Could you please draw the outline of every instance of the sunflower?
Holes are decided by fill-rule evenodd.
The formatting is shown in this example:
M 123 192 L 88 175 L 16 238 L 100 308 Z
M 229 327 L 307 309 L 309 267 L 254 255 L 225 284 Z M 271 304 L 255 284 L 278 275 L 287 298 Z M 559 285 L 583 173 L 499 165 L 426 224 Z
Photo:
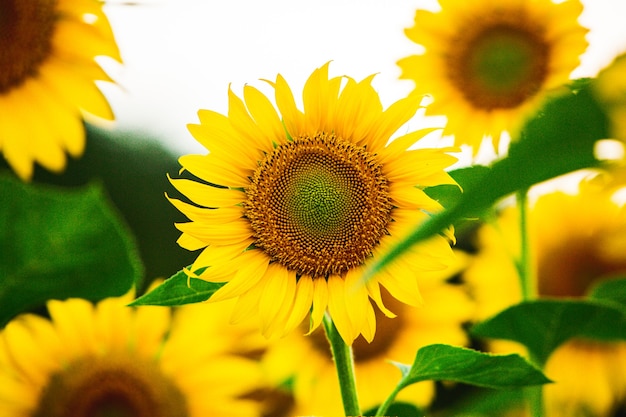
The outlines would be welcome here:
M 610 65 L 602 70 L 594 82 L 594 90 L 600 102 L 605 106 L 609 114 L 611 125 L 611 136 L 616 139 L 626 142 L 626 54 L 622 54 L 615 59 Z
M 242 417 L 259 415 L 258 404 L 240 397 L 256 387 L 262 377 L 256 363 L 230 353 L 223 343 L 229 336 L 209 329 L 218 329 L 203 315 L 203 321 L 193 320 L 191 315 L 172 316 L 170 309 L 158 307 L 143 307 L 135 310 L 125 306 L 133 299 L 129 296 L 105 299 L 95 306 L 86 300 L 49 301 L 50 320 L 31 314 L 22 315 L 10 322 L 0 335 L 0 415 L 7 417 L 66 417 L 70 409 L 73 417 L 102 416 L 198 417 L 212 415 Z
M 425 109 L 427 114 L 445 114 L 449 121 L 443 133 L 455 135 L 458 143 L 471 145 L 476 155 L 485 135 L 491 136 L 493 146 L 498 149 L 501 133 L 506 130 L 514 136 L 526 116 L 536 109 L 548 92 L 567 82 L 571 72 L 579 65 L 579 56 L 585 51 L 587 44 L 585 37 L 587 30 L 577 22 L 583 7 L 578 0 L 568 0 L 557 4 L 549 0 L 482 0 L 471 2 L 456 0 L 440 0 L 441 10 L 437 12 L 418 10 L 415 16 L 415 26 L 404 31 L 408 38 L 425 49 L 425 53 L 404 58 L 397 62 L 402 71 L 401 78 L 415 80 L 415 93 L 432 95 L 433 103 Z
M 94 82 L 95 80 L 112 81 L 94 60 L 95 56 L 106 56 L 121 61 L 115 41 L 100 1 L 94 0 L 38 0 L 34 1 L 2 0 L 0 4 L 0 108 L 0 150 L 11 167 L 24 181 L 32 178 L 34 161 L 55 173 L 64 169 L 66 161 L 65 151 L 75 158 L 81 155 L 85 145 L 85 135 L 81 117 L 85 112 L 112 121 L 113 115 L 108 103 Z
M 401 376 L 399 371 L 389 360 L 411 364 L 418 349 L 424 346 L 436 343 L 463 345 L 467 343 L 462 324 L 470 320 L 474 312 L 474 307 L 463 287 L 445 281 L 460 270 L 462 262 L 447 270 L 421 275 L 420 286 L 425 305 L 421 309 L 402 304 L 383 292 L 383 298 L 399 315 L 394 319 L 390 319 L 377 309 L 376 316 L 380 331 L 370 344 L 361 335 L 353 344 L 358 398 L 363 409 L 367 410 L 380 405 L 399 382 Z M 279 382 L 289 381 L 293 389 L 293 408 L 282 415 L 311 415 L 328 416 L 341 415 L 343 409 L 336 372 L 327 341 L 320 328 L 310 335 L 304 336 L 295 332 L 269 347 L 261 362 L 272 380 Z M 408 402 L 423 407 L 427 406 L 434 396 L 435 384 L 431 380 L 407 387 L 399 393 L 397 401 Z
M 280 74 L 271 84 L 280 115 L 265 95 L 251 85 L 244 86 L 244 101 L 229 90 L 228 117 L 206 109 L 199 112 L 200 124 L 188 126 L 193 136 L 211 152 L 206 155 L 187 155 L 180 158 L 181 165 L 193 178 L 171 179 L 172 184 L 194 204 L 171 198 L 172 203 L 192 221 L 176 225 L 183 232 L 178 243 L 189 250 L 203 249 L 193 264 L 191 276 L 209 281 L 226 283 L 210 298 L 210 302 L 236 297 L 239 303 L 233 319 L 258 315 L 263 335 L 284 334 L 295 328 L 311 313 L 311 330 L 319 325 L 327 308 L 343 340 L 350 344 L 360 333 L 370 342 L 375 333 L 375 316 L 370 297 L 388 316 L 393 314 L 381 303 L 380 286 L 385 287 L 393 297 L 407 304 L 419 304 L 421 299 L 417 284 L 421 273 L 445 268 L 454 259 L 447 237 L 439 236 L 410 250 L 408 254 L 364 285 L 361 280 L 368 264 L 406 234 L 408 228 L 426 219 L 441 206 L 425 194 L 423 187 L 455 183 L 444 170 L 457 159 L 448 154 L 454 148 L 406 150 L 430 130 L 418 131 L 401 136 L 389 143 L 390 137 L 415 114 L 418 106 L 412 98 L 398 101 L 385 110 L 371 84 L 373 76 L 358 82 L 348 77 L 329 78 L 327 64 L 314 71 L 305 84 L 303 92 L 304 112 L 297 107 L 291 89 Z
M 540 297 L 561 298 L 584 297 L 594 284 L 626 272 L 626 209 L 611 200 L 610 195 L 599 191 L 595 187 L 581 186 L 577 195 L 556 192 L 540 196 L 529 212 L 529 235 L 534 256 L 533 260 Z M 544 387 L 547 416 L 608 416 L 626 392 L 626 342 L 610 343 L 573 338 L 555 351 L 546 364 L 546 375 L 557 382 Z M 519 246 L 518 215 L 516 207 L 509 207 L 502 212 L 494 225 L 486 225 L 479 232 L 479 253 L 464 275 L 476 299 L 478 320 L 482 320 L 521 300 L 521 292 L 513 259 Z M 500 345 L 492 344 L 491 349 L 499 350 L 512 348 L 509 343 Z

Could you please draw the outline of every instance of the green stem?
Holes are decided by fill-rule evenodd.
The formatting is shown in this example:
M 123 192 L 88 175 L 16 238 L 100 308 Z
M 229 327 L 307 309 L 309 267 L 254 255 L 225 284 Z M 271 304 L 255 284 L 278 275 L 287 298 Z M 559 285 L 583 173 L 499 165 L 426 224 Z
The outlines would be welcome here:
M 520 258 L 518 262 L 518 269 L 523 301 L 535 299 L 537 295 L 536 282 L 535 275 L 533 269 L 531 249 L 530 240 L 528 230 L 528 211 L 527 188 L 517 192 L 517 201 L 519 209 L 520 241 Z
M 356 390 L 356 384 L 354 370 L 354 361 L 351 346 L 346 344 L 338 332 L 330 316 L 327 313 L 324 317 L 323 322 L 326 334 L 329 341 L 337 372 L 341 393 L 344 410 L 346 416 L 360 416 L 361 413 Z
M 401 390 L 401 386 L 399 385 L 398 385 L 382 404 L 379 407 L 375 415 L 375 417 L 380 417 L 385 416 L 386 413 L 389 408 L 395 399 L 397 394 Z
M 533 267 L 531 247 L 528 226 L 528 189 L 518 190 L 517 197 L 517 201 L 519 209 L 520 243 L 520 257 L 518 261 L 518 268 L 522 297 L 524 301 L 532 300 L 537 298 L 537 289 L 536 278 Z M 543 417 L 543 391 L 542 386 L 533 386 L 525 389 L 525 393 L 531 416 L 536 417 Z M 531 361 L 535 362 L 531 357 Z

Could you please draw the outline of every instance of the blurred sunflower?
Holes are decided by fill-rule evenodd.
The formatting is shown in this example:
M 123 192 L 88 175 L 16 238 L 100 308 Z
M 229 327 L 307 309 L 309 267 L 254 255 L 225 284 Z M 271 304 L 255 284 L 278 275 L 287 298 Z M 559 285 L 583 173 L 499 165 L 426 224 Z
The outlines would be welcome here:
M 311 330 L 319 325 L 327 308 L 343 340 L 350 344 L 361 333 L 370 342 L 375 333 L 375 316 L 370 297 L 389 315 L 381 300 L 380 286 L 385 287 L 393 297 L 407 304 L 419 304 L 421 299 L 417 284 L 418 278 L 423 271 L 442 270 L 452 262 L 453 255 L 447 239 L 441 235 L 411 250 L 408 254 L 364 285 L 360 282 L 368 263 L 402 237 L 410 226 L 420 223 L 442 207 L 423 192 L 424 187 L 454 182 L 444 170 L 457 159 L 445 153 L 455 149 L 408 149 L 429 130 L 408 133 L 388 143 L 392 135 L 414 115 L 419 105 L 413 99 L 402 99 L 384 110 L 371 83 L 373 76 L 359 82 L 347 77 L 329 78 L 327 64 L 313 72 L 305 84 L 303 94 L 304 112 L 297 108 L 292 91 L 282 76 L 278 75 L 273 85 L 279 114 L 266 96 L 254 87 L 246 85 L 243 92 L 245 103 L 230 90 L 228 117 L 206 109 L 199 112 L 200 124 L 188 126 L 193 136 L 211 152 L 207 155 L 188 155 L 180 158 L 181 167 L 197 178 L 170 180 L 194 205 L 171 198 L 172 203 L 192 221 L 176 225 L 183 232 L 178 244 L 189 250 L 204 249 L 191 267 L 192 271 L 207 267 L 200 275 L 191 276 L 214 282 L 227 282 L 209 300 L 214 301 L 237 297 L 239 304 L 233 318 L 258 315 L 263 335 L 284 334 L 297 327 L 311 311 Z
M 222 340 L 223 333 L 200 341 L 197 329 L 203 329 L 202 337 L 210 334 L 211 321 L 198 322 L 189 315 L 172 318 L 170 309 L 159 307 L 143 307 L 136 310 L 125 306 L 133 299 L 129 296 L 105 299 L 95 306 L 86 300 L 49 301 L 48 305 L 51 321 L 29 313 L 11 321 L 0 335 L 0 415 L 7 417 L 65 417 L 71 412 L 72 417 L 119 416 L 148 417 L 198 417 L 212 415 L 242 417 L 259 415 L 258 404 L 239 397 L 257 386 L 261 378 L 257 363 L 233 355 L 215 340 Z
M 476 155 L 485 135 L 490 136 L 497 152 L 501 133 L 506 130 L 514 136 L 526 116 L 537 107 L 548 91 L 567 82 L 571 72 L 579 65 L 579 56 L 585 51 L 587 44 L 585 37 L 587 30 L 577 22 L 583 7 L 578 0 L 571 0 L 555 3 L 550 0 L 484 0 L 469 2 L 458 0 L 440 0 L 441 12 L 418 10 L 415 16 L 415 26 L 404 31 L 408 38 L 426 49 L 424 53 L 403 58 L 398 63 L 402 71 L 401 78 L 415 80 L 417 94 L 431 94 L 434 100 L 426 109 L 426 114 L 445 114 L 449 120 L 443 134 L 455 134 L 457 143 L 471 145 Z
M 361 407 L 366 410 L 380 405 L 397 384 L 401 376 L 399 371 L 389 360 L 411 364 L 418 349 L 429 344 L 440 343 L 463 345 L 467 342 L 462 324 L 471 320 L 475 309 L 462 286 L 447 283 L 446 279 L 457 272 L 462 265 L 460 261 L 454 268 L 440 272 L 420 275 L 420 288 L 426 304 L 420 309 L 401 304 L 383 291 L 383 300 L 399 314 L 395 319 L 388 318 L 380 310 L 376 310 L 379 332 L 370 344 L 361 336 L 354 341 L 353 347 L 358 396 Z M 271 345 L 262 359 L 263 366 L 275 381 L 290 381 L 293 391 L 292 408 L 280 415 L 311 415 L 328 416 L 341 415 L 343 410 L 337 377 L 328 342 L 322 330 L 318 329 L 309 336 L 294 333 Z M 425 408 L 434 397 L 435 385 L 431 380 L 407 387 L 398 394 L 397 401 L 407 402 Z
M 0 7 L 0 149 L 8 163 L 22 179 L 27 180 L 31 178 L 35 161 L 47 169 L 56 172 L 63 170 L 66 163 L 65 151 L 75 158 L 81 155 L 85 145 L 85 134 L 81 119 L 82 111 L 112 121 L 113 115 L 108 103 L 94 82 L 95 80 L 112 81 L 93 59 L 98 56 L 107 56 L 117 60 L 121 60 L 108 20 L 102 10 L 102 2 L 95 0 L 40 0 L 34 1 L 2 0 Z
M 626 208 L 612 201 L 608 193 L 598 192 L 595 187 L 581 186 L 579 193 L 575 195 L 556 192 L 540 196 L 529 212 L 529 235 L 534 256 L 534 267 L 538 282 L 539 297 L 584 297 L 594 284 L 626 272 Z M 546 374 L 557 383 L 545 386 L 546 415 L 552 417 L 592 416 L 601 417 L 610 415 L 616 405 L 626 394 L 626 343 L 610 343 L 578 339 L 574 339 L 564 344 L 551 356 L 546 365 Z M 514 261 L 519 247 L 518 213 L 515 207 L 509 207 L 502 212 L 494 225 L 484 225 L 479 232 L 479 253 L 464 275 L 476 301 L 478 320 L 484 319 L 522 300 Z M 489 345 L 495 350 L 512 349 L 510 342 Z
M 610 65 L 602 70 L 594 81 L 595 91 L 598 98 L 602 104 L 606 106 L 610 117 L 613 138 L 626 142 L 626 54 L 622 54 L 615 59 Z

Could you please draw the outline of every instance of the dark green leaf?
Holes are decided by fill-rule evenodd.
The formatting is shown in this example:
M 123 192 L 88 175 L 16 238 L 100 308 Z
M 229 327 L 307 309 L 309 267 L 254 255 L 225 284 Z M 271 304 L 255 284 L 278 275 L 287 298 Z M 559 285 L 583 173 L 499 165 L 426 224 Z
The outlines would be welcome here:
M 0 177 L 0 240 L 2 248 L 0 252 L 0 327 L 19 312 L 42 305 L 46 300 L 79 297 L 95 301 L 110 296 L 119 296 L 128 291 L 141 277 L 142 269 L 134 242 L 103 194 L 101 187 L 92 185 L 78 189 L 68 190 L 55 187 L 21 183 L 8 174 Z
M 424 189 L 425 193 L 440 203 L 445 207 L 450 207 L 458 203 L 463 194 L 463 190 L 471 189 L 481 182 L 479 181 L 489 172 L 490 168 L 480 165 L 476 165 L 469 167 L 461 168 L 449 172 L 450 176 L 457 182 L 459 186 L 446 184 L 442 185 L 429 187 Z
M 375 262 L 367 273 L 366 280 L 413 245 L 438 233 L 462 219 L 480 216 L 501 198 L 520 190 L 525 190 L 533 185 L 564 174 L 581 169 L 597 166 L 601 163 L 594 157 L 594 146 L 596 141 L 608 137 L 606 116 L 592 95 L 588 83 L 578 82 L 580 89 L 561 96 L 547 103 L 537 117 L 530 120 L 522 131 L 521 138 L 510 146 L 508 157 L 498 160 L 486 169 L 482 168 L 464 189 L 463 195 L 454 203 L 442 212 L 416 227 L 408 236 Z
M 544 384 L 551 382 L 541 371 L 517 354 L 503 355 L 488 354 L 465 348 L 440 344 L 436 344 L 423 347 L 418 351 L 412 366 L 395 363 L 402 372 L 403 377 L 399 385 L 402 388 L 415 383 L 428 380 L 443 381 L 453 381 L 483 387 L 500 389 Z
M 545 364 L 551 353 L 559 346 L 571 338 L 580 337 L 605 341 L 626 340 L 626 314 L 617 307 L 596 301 L 590 300 L 536 300 L 521 303 L 505 310 L 494 317 L 476 325 L 472 329 L 473 334 L 481 337 L 512 340 L 520 343 L 527 347 L 531 356 L 540 364 Z
M 626 308 L 626 278 L 616 278 L 614 279 L 610 279 L 604 280 L 597 284 L 592 290 L 589 296 L 594 299 L 614 302 L 621 305 L 622 307 Z
M 410 417 L 423 416 L 424 414 L 418 407 L 412 404 L 404 402 L 395 402 L 387 409 L 386 416 L 403 417 Z M 376 414 L 378 407 L 374 407 L 364 412 L 362 416 L 373 416 Z
M 207 300 L 225 283 L 214 283 L 195 278 L 189 278 L 183 269 L 149 292 L 133 301 L 130 305 L 134 306 L 147 305 L 172 306 L 202 302 Z

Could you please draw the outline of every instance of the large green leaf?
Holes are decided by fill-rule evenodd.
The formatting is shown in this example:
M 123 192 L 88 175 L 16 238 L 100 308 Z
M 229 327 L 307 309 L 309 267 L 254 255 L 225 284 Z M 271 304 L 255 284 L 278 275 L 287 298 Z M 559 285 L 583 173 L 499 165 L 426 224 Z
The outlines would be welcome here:
M 588 83 L 578 82 L 575 89 L 547 102 L 539 114 L 528 122 L 522 131 L 520 139 L 511 144 L 508 156 L 495 162 L 491 166 L 472 172 L 478 175 L 464 186 L 464 194 L 443 211 L 415 228 L 406 238 L 372 264 L 366 275 L 366 280 L 413 245 L 429 238 L 462 219 L 480 216 L 501 198 L 520 190 L 525 190 L 533 185 L 570 172 L 585 168 L 599 166 L 600 162 L 594 157 L 594 147 L 597 140 L 608 137 L 606 116 L 599 104 L 595 101 Z
M 608 279 L 601 281 L 591 289 L 590 297 L 594 299 L 608 301 L 616 303 L 626 309 L 626 278 L 616 278 L 612 279 Z
M 28 309 L 42 305 L 46 300 L 79 297 L 95 301 L 110 296 L 119 296 L 128 291 L 141 277 L 142 269 L 133 240 L 106 199 L 100 186 L 92 185 L 78 189 L 68 190 L 55 187 L 20 183 L 11 174 L 0 176 L 0 240 L 2 248 L 0 252 L 0 326 L 4 325 L 13 316 Z
M 508 308 L 494 317 L 476 325 L 471 330 L 472 334 L 480 337 L 512 340 L 520 343 L 527 347 L 531 356 L 541 365 L 545 364 L 551 353 L 564 342 L 577 337 L 607 341 L 626 340 L 626 313 L 619 307 L 599 301 L 589 300 L 546 300 L 548 299 L 523 302 Z
M 214 283 L 194 278 L 189 278 L 183 269 L 181 270 L 148 293 L 138 298 L 131 303 L 132 306 L 147 305 L 172 306 L 202 302 L 207 300 L 225 283 Z
M 412 365 L 391 362 L 401 370 L 402 378 L 394 390 L 379 408 L 376 416 L 386 415 L 387 411 L 398 393 L 407 386 L 424 381 L 453 381 L 481 387 L 500 389 L 541 385 L 551 382 L 539 369 L 517 354 L 499 355 L 479 352 L 471 349 L 441 344 L 434 344 L 419 349 Z
M 483 387 L 497 389 L 539 385 L 551 382 L 541 371 L 517 354 L 499 355 L 480 352 L 466 348 L 441 344 L 434 344 L 419 349 L 412 365 L 393 363 L 402 371 L 402 379 L 398 386 L 402 388 L 415 383 L 428 380 L 441 381 L 453 381 Z

